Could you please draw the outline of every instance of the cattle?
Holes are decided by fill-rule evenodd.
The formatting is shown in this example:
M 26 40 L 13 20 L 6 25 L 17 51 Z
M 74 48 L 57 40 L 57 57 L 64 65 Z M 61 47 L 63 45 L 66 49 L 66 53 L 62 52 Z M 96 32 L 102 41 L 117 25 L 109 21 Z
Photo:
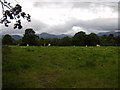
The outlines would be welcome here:
M 29 46 L 29 44 L 26 45 Z
M 95 45 L 99 47 L 100 45 L 99 44 Z
M 49 46 L 51 46 L 50 42 L 48 45 Z

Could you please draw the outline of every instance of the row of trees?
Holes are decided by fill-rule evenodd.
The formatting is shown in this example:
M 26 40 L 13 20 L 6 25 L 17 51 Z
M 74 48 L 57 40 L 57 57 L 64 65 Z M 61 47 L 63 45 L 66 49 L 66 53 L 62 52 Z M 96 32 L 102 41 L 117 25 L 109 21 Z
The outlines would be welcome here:
M 120 44 L 120 36 L 115 36 L 112 34 L 111 33 L 108 37 L 107 35 L 99 36 L 98 35 L 94 33 L 86 34 L 85 32 L 81 31 L 77 33 L 72 37 L 65 37 L 61 39 L 56 38 L 50 39 L 52 38 L 48 38 L 46 39 L 40 38 L 36 35 L 34 30 L 30 28 L 31 29 L 26 29 L 22 39 L 20 40 L 15 40 L 9 35 L 8 34 L 3 37 L 2 41 L 3 45 L 25 45 L 29 44 L 31 46 L 45 46 L 49 44 L 51 44 L 53 46 L 87 46 L 85 45 L 90 46 L 97 46 L 95 45 L 99 44 L 103 46 L 119 46 Z

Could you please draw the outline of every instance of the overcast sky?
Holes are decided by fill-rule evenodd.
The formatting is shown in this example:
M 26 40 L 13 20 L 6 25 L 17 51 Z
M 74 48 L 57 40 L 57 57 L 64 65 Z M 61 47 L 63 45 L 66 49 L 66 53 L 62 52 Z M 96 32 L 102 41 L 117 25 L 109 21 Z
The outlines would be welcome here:
M 22 7 L 23 11 L 30 14 L 31 16 L 32 22 L 28 23 L 27 22 L 27 21 L 22 19 L 22 23 L 23 27 L 21 30 L 15 29 L 13 29 L 13 24 L 15 23 L 11 23 L 9 27 L 7 28 L 3 25 L 0 24 L 0 30 L 2 30 L 2 34 L 24 34 L 26 28 L 33 28 L 36 33 L 40 33 L 44 32 L 54 34 L 69 34 L 73 35 L 77 32 L 82 31 L 86 31 L 84 32 L 89 33 L 94 32 L 94 33 L 110 31 L 114 31 L 118 30 L 118 1 L 120 0 L 6 0 L 12 3 L 14 5 L 18 3 L 23 6 Z M 1 11 L 0 12 L 0 17 L 2 17 Z M 0 9 L 1 10 L 1 6 Z

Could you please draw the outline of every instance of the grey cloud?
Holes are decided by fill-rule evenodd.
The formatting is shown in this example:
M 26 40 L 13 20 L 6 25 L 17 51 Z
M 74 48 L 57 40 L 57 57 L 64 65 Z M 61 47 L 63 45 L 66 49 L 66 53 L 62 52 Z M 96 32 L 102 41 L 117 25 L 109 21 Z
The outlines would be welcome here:
M 36 31 L 36 33 L 40 32 L 38 31 L 41 30 L 46 27 L 48 26 L 48 25 L 38 20 L 33 19 L 31 23 L 27 23 L 23 24 L 25 28 L 29 27 L 27 28 L 31 27 L 32 28 Z
M 23 22 L 23 29 L 19 30 L 20 29 L 13 29 L 13 26 L 11 26 L 8 28 L 7 28 L 3 26 L 4 25 L 0 26 L 0 30 L 2 30 L 2 34 L 19 34 L 23 35 L 25 31 L 25 29 L 29 28 L 33 28 L 34 29 L 36 33 L 40 33 L 45 32 L 55 34 L 70 34 L 74 35 L 76 33 L 73 29 L 72 31 L 73 26 L 78 26 L 82 28 L 84 30 L 88 32 L 88 33 L 93 32 L 97 33 L 101 31 L 113 31 L 118 30 L 118 19 L 116 18 L 98 18 L 100 19 L 88 20 L 84 21 L 84 20 L 71 19 L 71 20 L 66 22 L 65 24 L 61 24 L 52 26 L 50 26 L 46 24 L 44 24 L 44 23 L 37 20 L 32 20 L 32 22 L 31 23 L 27 23 Z
M 93 32 L 97 33 L 101 31 L 113 31 L 118 30 L 118 19 L 116 18 L 101 18 L 97 19 L 84 21 L 78 20 L 74 22 L 73 20 L 74 24 L 72 25 L 75 25 L 76 23 L 76 25 L 81 27 L 88 32 Z
M 50 8 L 48 7 L 52 8 L 50 7 L 55 8 L 65 8 L 70 7 L 68 8 L 72 7 L 72 3 L 70 2 L 66 3 L 68 2 L 34 2 L 33 6 L 36 7 L 40 7 L 41 8 L 46 7 Z
M 46 28 L 46 31 L 50 33 L 57 34 L 63 34 L 71 30 L 73 26 L 73 25 L 69 23 L 67 24 L 68 23 L 65 24 L 57 25 Z
M 117 30 L 118 28 L 118 19 L 116 18 L 101 18 L 103 19 L 100 18 L 98 19 L 91 20 L 85 21 L 77 21 L 78 24 L 82 27 L 86 29 L 90 29 L 88 28 L 95 30 L 109 30 L 107 31 L 113 30 Z
M 66 33 L 74 35 L 76 32 L 72 30 L 73 25 L 74 26 L 78 26 L 82 28 L 84 30 L 88 32 L 88 33 L 93 32 L 97 33 L 101 31 L 113 31 L 118 30 L 118 22 L 117 18 L 109 18 L 105 19 L 103 18 L 101 19 L 97 19 L 84 21 L 80 20 L 73 19 L 69 21 L 64 24 L 52 26 L 48 26 L 41 31 L 43 31 L 54 34 L 62 34 Z
M 25 29 L 29 28 L 33 28 L 34 29 L 36 33 L 40 31 L 38 30 L 40 30 L 45 27 L 47 26 L 47 25 L 37 20 L 33 19 L 32 22 L 28 23 L 29 22 L 23 22 L 22 24 L 23 28 L 21 29 L 13 29 L 13 23 L 8 27 L 3 26 L 5 25 L 0 25 L 0 30 L 1 30 L 3 35 L 6 34 L 12 34 L 10 35 L 18 34 L 23 35 L 25 33 Z
M 115 2 L 111 0 L 111 2 L 104 2 L 106 1 L 100 2 L 92 2 L 90 1 L 86 2 L 82 2 L 76 1 L 78 2 L 73 1 L 61 2 L 63 1 L 59 2 L 54 2 L 56 1 L 50 2 L 41 2 L 37 1 L 39 2 L 34 2 L 33 5 L 35 7 L 41 7 L 39 8 L 44 7 L 49 7 L 54 5 L 54 7 L 58 7 L 62 8 L 66 7 L 73 8 L 84 8 L 88 9 L 91 8 L 104 7 L 109 7 L 116 11 L 118 10 L 118 2 Z

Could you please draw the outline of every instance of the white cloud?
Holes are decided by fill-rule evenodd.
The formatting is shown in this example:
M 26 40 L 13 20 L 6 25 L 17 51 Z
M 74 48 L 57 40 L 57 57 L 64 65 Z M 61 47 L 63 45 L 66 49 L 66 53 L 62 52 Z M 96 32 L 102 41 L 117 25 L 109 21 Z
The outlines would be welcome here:
M 38 20 L 42 21 L 47 24 L 52 25 L 56 25 L 64 23 L 73 18 L 81 20 L 90 20 L 100 18 L 116 18 L 118 17 L 118 13 L 112 10 L 112 8 L 108 6 L 104 6 L 103 3 L 99 5 L 99 3 L 97 3 L 97 5 L 94 3 L 88 3 L 72 2 L 74 3 L 70 2 L 71 3 L 67 2 L 65 3 L 57 2 L 59 3 L 51 2 L 37 2 L 33 4 L 38 6 L 36 6 L 36 9 L 35 7 L 36 11 L 34 10 L 33 16 L 37 19 L 40 19 Z M 76 4 L 78 5 L 77 8 L 73 5 L 77 5 Z M 90 6 L 87 6 L 88 5 Z M 79 9 L 78 7 L 79 6 Z

